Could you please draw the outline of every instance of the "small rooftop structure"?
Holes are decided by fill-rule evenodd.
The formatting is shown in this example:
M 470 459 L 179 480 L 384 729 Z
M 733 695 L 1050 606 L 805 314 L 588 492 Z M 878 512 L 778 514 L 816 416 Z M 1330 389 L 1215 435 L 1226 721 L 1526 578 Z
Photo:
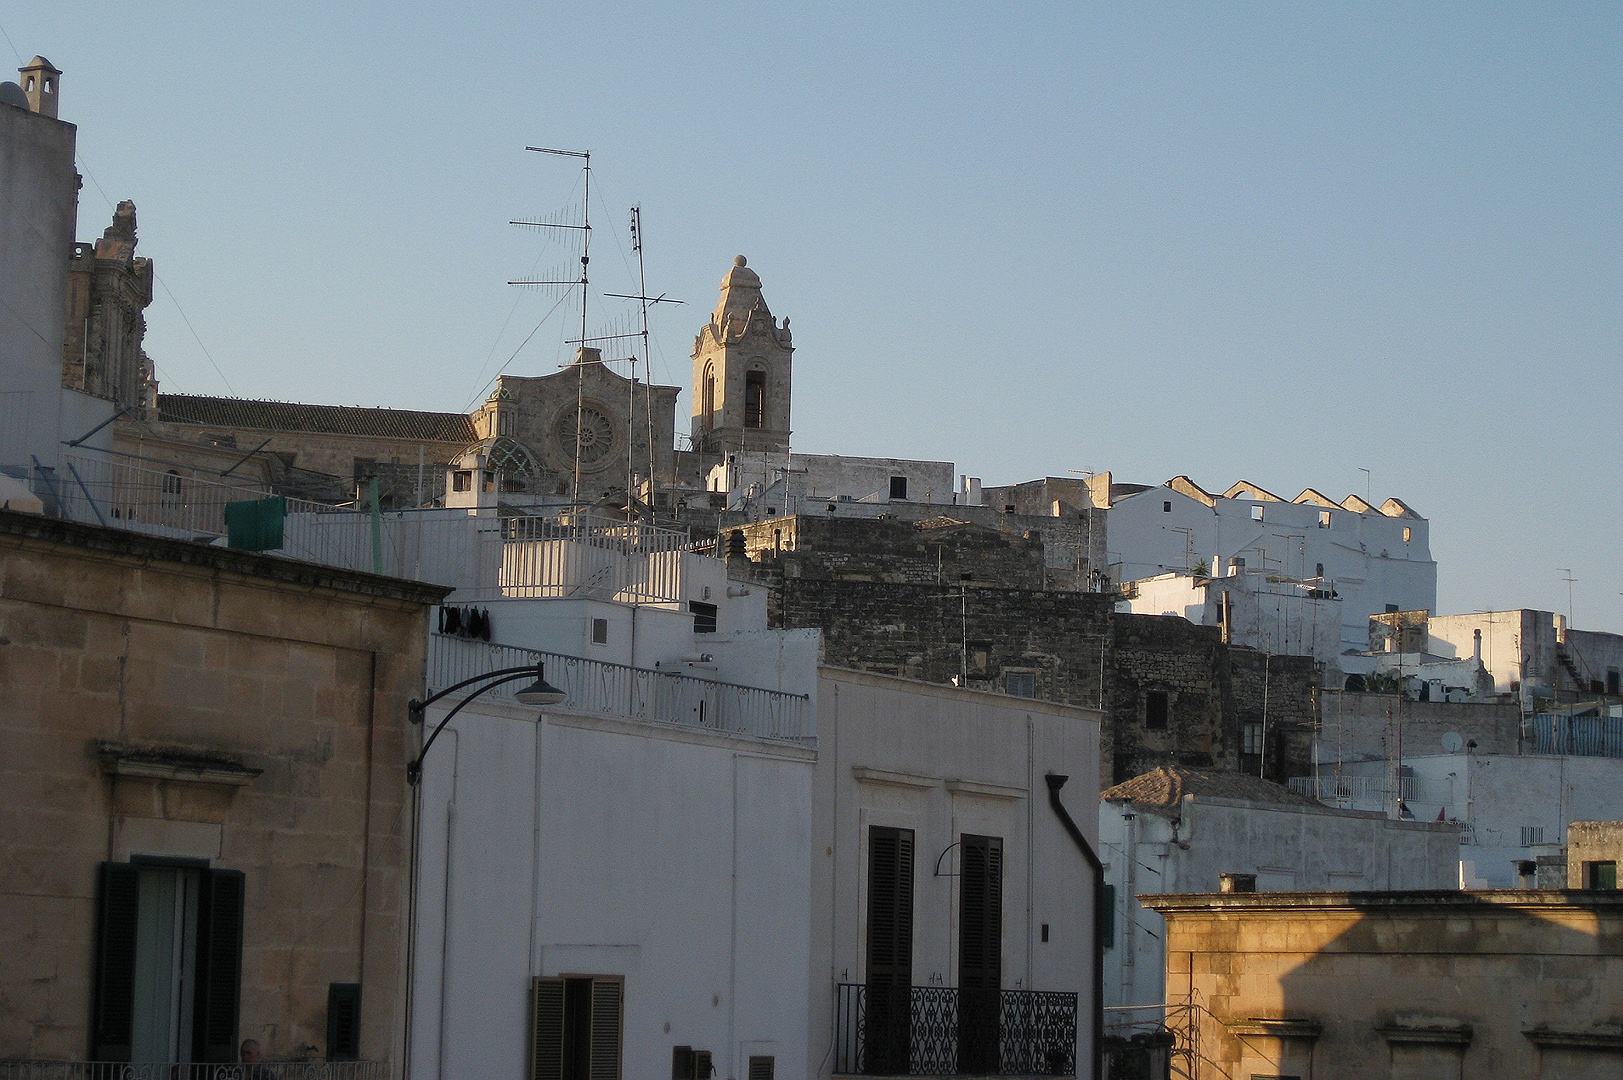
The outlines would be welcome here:
M 1257 777 L 1237 772 L 1197 769 L 1178 766 L 1162 766 L 1104 790 L 1101 794 L 1102 800 L 1128 802 L 1147 807 L 1170 808 L 1178 806 L 1186 795 L 1206 796 L 1280 805 L 1318 807 L 1319 803 L 1282 785 Z

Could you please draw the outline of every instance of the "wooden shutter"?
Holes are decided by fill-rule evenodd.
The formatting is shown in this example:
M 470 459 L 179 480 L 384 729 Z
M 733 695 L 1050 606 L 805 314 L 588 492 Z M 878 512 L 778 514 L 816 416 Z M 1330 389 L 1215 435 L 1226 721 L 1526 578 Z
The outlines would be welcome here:
M 562 1080 L 564 1012 L 564 979 L 558 978 L 536 977 L 532 984 L 531 1062 L 530 1080 Z
M 591 1020 L 589 1080 L 621 1080 L 621 1031 L 623 984 L 619 979 L 600 978 L 593 980 L 591 991 Z
M 361 985 L 357 983 L 331 983 L 329 987 L 327 1010 L 327 1061 L 354 1061 L 360 1058 L 360 1011 Z
M 694 1052 L 692 1046 L 673 1046 L 672 1080 L 693 1080 L 694 1074 Z
M 748 1063 L 747 1080 L 774 1080 L 775 1072 L 775 1057 L 768 1055 L 749 1056 Z
M 960 987 L 997 989 L 1001 983 L 1001 906 L 1002 838 L 965 834 L 961 837 L 960 916 Z
M 914 837 L 913 830 L 874 826 L 870 830 L 868 889 L 867 982 L 869 986 L 906 987 L 911 986 L 911 961 L 913 929 Z
M 96 954 L 92 995 L 92 1013 L 90 1057 L 92 1061 L 125 1062 L 131 1060 L 139 871 L 133 864 L 107 862 L 100 865 L 96 914 Z
M 242 872 L 231 870 L 206 870 L 200 879 L 197 933 L 197 982 L 194 1003 L 193 1057 L 198 1062 L 225 1063 L 237 1060 L 242 961 L 245 878 Z

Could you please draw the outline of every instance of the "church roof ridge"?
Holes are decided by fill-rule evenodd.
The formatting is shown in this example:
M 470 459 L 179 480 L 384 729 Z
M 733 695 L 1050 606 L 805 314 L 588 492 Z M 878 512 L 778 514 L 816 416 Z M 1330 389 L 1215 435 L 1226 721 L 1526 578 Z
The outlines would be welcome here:
M 198 395 L 158 394 L 158 420 L 165 422 L 211 426 L 402 438 L 468 444 L 477 439 L 471 418 L 467 414 L 374 407 L 300 403 L 265 399 L 228 398 Z

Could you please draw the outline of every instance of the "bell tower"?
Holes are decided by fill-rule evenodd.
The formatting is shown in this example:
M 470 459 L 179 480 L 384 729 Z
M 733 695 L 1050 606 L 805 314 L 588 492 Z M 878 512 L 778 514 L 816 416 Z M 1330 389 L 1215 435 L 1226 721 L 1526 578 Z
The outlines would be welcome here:
M 720 284 L 720 299 L 709 323 L 698 333 L 694 349 L 692 440 L 695 451 L 713 455 L 735 450 L 789 451 L 792 341 L 787 317 L 778 326 L 762 298 L 760 279 L 740 254 Z
M 29 103 L 30 110 L 40 115 L 55 118 L 59 116 L 58 97 L 61 72 L 42 56 L 36 55 L 27 65 L 18 69 L 21 77 L 21 85 Z

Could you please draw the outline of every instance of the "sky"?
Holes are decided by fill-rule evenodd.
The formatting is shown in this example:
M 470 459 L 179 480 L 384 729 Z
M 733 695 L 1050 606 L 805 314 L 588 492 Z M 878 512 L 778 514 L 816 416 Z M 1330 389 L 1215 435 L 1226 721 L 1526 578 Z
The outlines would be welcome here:
M 991 484 L 1109 469 L 1118 481 L 1158 484 L 1180 473 L 1217 492 L 1244 477 L 1288 499 L 1302 490 L 1399 498 L 1430 520 L 1441 613 L 1526 607 L 1568 612 L 1580 627 L 1623 632 L 1623 214 L 1623 5 L 1594 3 L 1130 4 L 703 3 L 191 3 L 0 4 L 6 55 L 44 55 L 62 70 L 61 117 L 78 125 L 81 240 L 94 239 L 128 197 L 159 280 L 146 341 L 165 392 L 458 411 L 482 401 L 496 372 L 543 375 L 570 359 L 579 301 L 506 282 L 575 272 L 570 240 L 507 224 L 514 218 L 580 221 L 583 177 L 577 160 L 525 151 L 530 145 L 592 152 L 590 334 L 635 328 L 636 313 L 601 292 L 637 292 L 626 214 L 641 205 L 648 291 L 686 301 L 653 312 L 653 377 L 687 387 L 692 344 L 734 255 L 746 254 L 774 314 L 793 321 L 797 451 L 946 460 Z

